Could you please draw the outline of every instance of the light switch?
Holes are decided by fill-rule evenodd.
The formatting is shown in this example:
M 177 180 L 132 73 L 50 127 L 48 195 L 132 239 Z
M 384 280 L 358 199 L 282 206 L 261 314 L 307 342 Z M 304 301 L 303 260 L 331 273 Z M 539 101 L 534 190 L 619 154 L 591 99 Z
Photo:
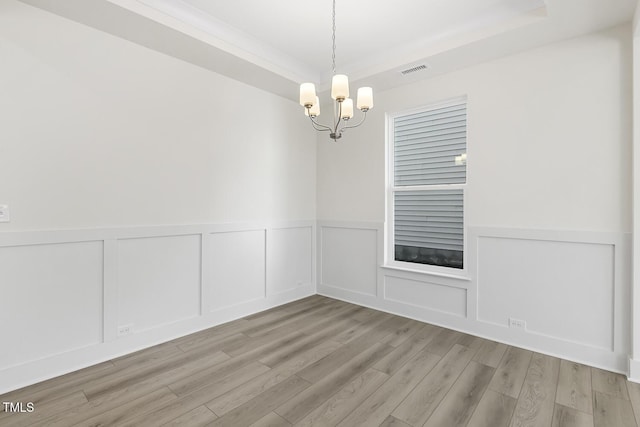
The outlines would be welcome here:
M 0 205 L 0 222 L 9 222 L 10 220 L 10 214 L 8 205 Z

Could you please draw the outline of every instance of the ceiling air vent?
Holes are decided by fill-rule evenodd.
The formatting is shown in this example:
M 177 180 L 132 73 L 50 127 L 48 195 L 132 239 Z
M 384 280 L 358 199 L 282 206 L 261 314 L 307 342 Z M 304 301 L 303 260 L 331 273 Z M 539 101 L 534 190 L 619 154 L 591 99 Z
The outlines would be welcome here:
M 427 69 L 427 66 L 423 64 L 399 71 L 402 75 L 406 75 Z

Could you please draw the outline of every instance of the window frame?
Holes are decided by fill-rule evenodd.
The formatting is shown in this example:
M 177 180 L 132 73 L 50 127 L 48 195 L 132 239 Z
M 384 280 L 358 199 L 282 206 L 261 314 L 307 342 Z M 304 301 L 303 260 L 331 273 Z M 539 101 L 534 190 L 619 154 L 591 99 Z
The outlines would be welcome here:
M 394 120 L 400 117 L 455 105 L 465 103 L 468 111 L 468 100 L 466 95 L 429 103 L 420 107 L 386 114 L 386 145 L 385 180 L 385 206 L 386 210 L 384 256 L 384 268 L 470 280 L 469 273 L 468 258 L 467 203 L 469 175 L 467 167 L 465 182 L 461 184 L 395 186 L 394 153 Z M 440 190 L 448 189 L 461 189 L 463 194 L 463 269 L 395 260 L 395 215 L 394 196 L 396 192 L 409 191 Z M 467 120 L 466 151 L 469 152 L 469 128 Z

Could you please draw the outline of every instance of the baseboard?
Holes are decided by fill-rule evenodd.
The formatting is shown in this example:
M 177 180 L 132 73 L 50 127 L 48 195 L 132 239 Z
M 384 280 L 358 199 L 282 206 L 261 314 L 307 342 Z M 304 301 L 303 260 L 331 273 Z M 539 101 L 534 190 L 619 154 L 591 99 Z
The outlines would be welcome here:
M 640 383 L 640 360 L 639 360 L 631 358 L 629 360 L 629 366 L 628 377 L 627 375 L 628 380 L 636 383 Z

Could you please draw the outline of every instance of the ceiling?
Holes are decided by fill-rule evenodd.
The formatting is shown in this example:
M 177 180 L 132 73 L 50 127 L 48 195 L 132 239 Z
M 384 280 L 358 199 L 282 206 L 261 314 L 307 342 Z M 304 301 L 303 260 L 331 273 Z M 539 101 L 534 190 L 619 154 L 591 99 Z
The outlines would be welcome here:
M 412 50 L 464 32 L 500 23 L 513 17 L 544 7 L 544 0 L 398 0 L 394 2 L 376 2 L 374 8 L 369 0 L 336 0 L 336 15 L 338 56 L 337 61 L 340 70 L 349 73 L 364 71 L 364 64 L 377 64 L 385 61 L 384 53 Z M 139 0 L 140 2 L 255 53 L 276 64 L 285 65 L 308 78 L 331 72 L 332 0 L 280 0 L 276 2 L 253 0 L 237 0 L 233 2 L 202 0 Z
M 638 0 L 491 0 L 398 0 L 391 2 L 356 0 L 336 0 L 336 71 L 348 74 L 354 83 L 372 85 L 375 90 L 382 90 L 558 40 L 595 31 L 631 21 Z M 332 0 L 281 0 L 268 2 L 259 0 L 213 1 L 207 0 L 21 0 L 30 4 L 164 53 L 171 55 L 290 99 L 297 99 L 297 85 L 304 81 L 313 81 L 322 89 L 326 89 L 331 75 L 331 24 Z M 425 70 L 405 75 L 399 72 L 417 65 L 427 65 Z

